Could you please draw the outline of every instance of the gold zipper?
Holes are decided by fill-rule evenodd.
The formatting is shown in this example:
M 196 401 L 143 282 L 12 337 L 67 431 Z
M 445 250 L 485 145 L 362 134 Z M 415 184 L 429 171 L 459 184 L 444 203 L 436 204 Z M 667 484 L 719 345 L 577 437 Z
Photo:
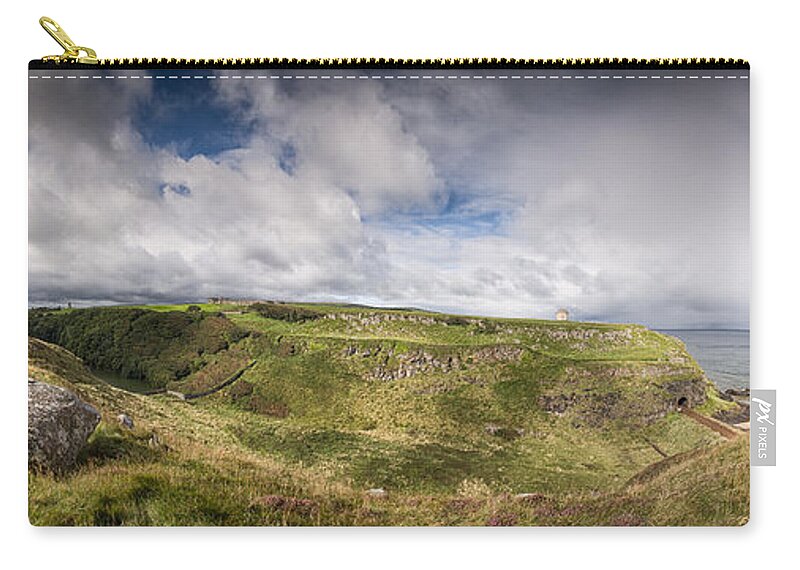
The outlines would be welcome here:
M 94 64 L 99 63 L 96 53 L 93 49 L 76 45 L 71 39 L 61 26 L 49 17 L 44 16 L 39 19 L 39 23 L 56 42 L 64 49 L 64 53 L 60 55 L 45 56 L 41 60 L 46 62 L 67 63 Z
M 556 69 L 716 69 L 749 69 L 749 63 L 743 59 L 709 58 L 662 58 L 654 59 L 600 58 L 556 59 L 469 58 L 407 59 L 381 58 L 333 58 L 311 59 L 263 58 L 221 58 L 215 59 L 135 58 L 99 59 L 93 49 L 76 45 L 59 25 L 49 17 L 41 17 L 39 23 L 64 50 L 64 54 L 47 56 L 31 62 L 30 68 L 49 68 L 55 66 L 98 66 L 110 68 L 169 69 L 190 69 L 239 68 L 243 69 L 286 68 L 402 68 L 433 69 L 459 68 Z

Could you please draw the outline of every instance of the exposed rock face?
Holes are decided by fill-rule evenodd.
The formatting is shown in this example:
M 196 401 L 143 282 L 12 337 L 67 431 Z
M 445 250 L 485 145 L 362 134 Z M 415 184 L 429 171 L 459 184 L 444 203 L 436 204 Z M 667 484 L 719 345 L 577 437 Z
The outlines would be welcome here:
M 78 398 L 75 394 L 63 388 L 29 379 L 28 386 L 28 464 L 31 469 L 61 472 L 68 470 L 73 467 L 80 451 L 100 420 L 100 415 L 96 409 Z
M 519 361 L 525 351 L 519 346 L 499 345 L 475 348 L 454 353 L 444 354 L 435 354 L 422 349 L 404 353 L 396 354 L 394 347 L 384 347 L 380 345 L 375 345 L 369 347 L 347 346 L 341 354 L 349 358 L 358 357 L 362 358 L 381 357 L 381 362 L 371 373 L 372 378 L 382 380 L 394 380 L 413 377 L 418 374 L 424 374 L 438 372 L 448 373 L 480 364 Z
M 707 397 L 706 391 L 707 385 L 704 379 L 697 378 L 693 379 L 687 379 L 669 382 L 665 384 L 662 384 L 662 388 L 667 392 L 672 395 L 675 405 L 678 406 L 678 402 L 682 401 L 682 405 L 693 407 L 701 405 L 706 401 Z
M 737 407 L 730 410 L 719 411 L 713 415 L 714 418 L 729 424 L 737 424 L 750 421 L 750 405 L 746 402 L 737 402 Z
M 587 328 L 551 328 L 547 329 L 543 329 L 545 333 L 550 339 L 562 341 L 579 340 L 597 340 L 605 343 L 616 344 L 625 344 L 633 339 L 633 333 L 631 329 L 611 330 L 602 330 Z
M 706 392 L 708 381 L 700 375 L 673 379 L 676 375 L 687 376 L 687 371 L 681 368 L 660 365 L 628 368 L 612 367 L 579 371 L 575 369 L 567 370 L 573 379 L 562 382 L 558 387 L 539 396 L 538 402 L 541 409 L 549 413 L 559 416 L 570 413 L 578 423 L 598 428 L 609 420 L 624 419 L 646 424 L 682 407 L 695 407 L 704 403 L 707 397 Z M 582 387 L 573 380 L 577 379 L 603 378 L 602 385 L 593 388 L 589 385 Z M 642 388 L 633 393 L 625 385 L 628 379 L 641 382 Z
M 353 324 L 357 327 L 362 327 L 375 325 L 388 322 L 408 322 L 416 324 L 434 325 L 437 321 L 435 318 L 427 316 L 401 313 L 360 313 L 328 313 L 323 318 L 330 320 L 340 320 Z
M 729 388 L 722 394 L 723 398 L 729 401 L 740 399 L 749 399 L 750 392 L 750 388 L 743 388 L 739 389 L 733 388 Z

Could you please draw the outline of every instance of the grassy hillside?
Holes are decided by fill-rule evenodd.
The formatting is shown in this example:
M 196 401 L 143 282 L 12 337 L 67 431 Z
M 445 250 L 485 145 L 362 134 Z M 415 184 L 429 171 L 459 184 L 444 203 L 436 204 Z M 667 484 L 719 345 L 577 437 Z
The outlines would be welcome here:
M 145 379 L 157 387 L 185 377 L 204 366 L 212 357 L 247 334 L 225 318 L 190 310 L 158 312 L 141 309 L 109 308 L 93 308 L 82 310 L 64 310 L 58 311 L 34 310 L 29 313 L 29 335 L 60 345 L 79 356 L 91 367 L 117 373 L 127 377 Z
M 215 387 L 249 362 L 256 361 L 233 383 L 212 395 L 187 402 L 166 395 L 142 396 L 119 390 L 95 378 L 88 368 L 65 349 L 33 338 L 29 344 L 30 376 L 70 387 L 105 413 L 78 472 L 63 479 L 30 475 L 30 517 L 35 524 L 742 524 L 748 513 L 746 438 L 730 442 L 676 411 L 680 399 L 710 413 L 724 406 L 678 340 L 635 326 L 457 317 L 417 311 L 322 305 L 267 307 L 200 305 L 200 312 L 183 306 L 37 312 L 31 315 L 30 335 L 70 348 L 94 367 L 122 371 L 106 363 L 135 362 L 129 369 L 155 384 L 189 394 Z M 137 423 L 132 433 L 116 427 L 115 416 L 124 411 Z M 664 510 L 654 497 L 672 496 L 681 506 Z M 385 499 L 368 498 L 364 491 L 377 486 L 388 491 Z

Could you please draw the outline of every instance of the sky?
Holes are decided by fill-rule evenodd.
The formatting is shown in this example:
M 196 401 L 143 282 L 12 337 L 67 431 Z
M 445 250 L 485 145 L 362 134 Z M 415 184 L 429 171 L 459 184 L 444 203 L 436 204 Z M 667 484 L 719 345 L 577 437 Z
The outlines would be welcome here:
M 563 306 L 578 320 L 640 323 L 657 328 L 748 328 L 750 265 L 749 233 L 748 80 L 484 80 L 447 78 L 426 80 L 233 80 L 31 80 L 29 94 L 29 305 L 193 302 L 214 296 L 415 307 L 461 314 L 550 319 Z

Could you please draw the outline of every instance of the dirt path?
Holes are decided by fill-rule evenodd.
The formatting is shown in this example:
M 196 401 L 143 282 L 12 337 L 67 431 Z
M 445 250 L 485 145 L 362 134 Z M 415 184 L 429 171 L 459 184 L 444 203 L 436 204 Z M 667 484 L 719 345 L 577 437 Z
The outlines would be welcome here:
M 689 409 L 683 408 L 679 411 L 685 415 L 691 418 L 698 423 L 715 431 L 727 439 L 734 439 L 742 434 L 742 433 L 716 420 L 699 414 Z
M 668 454 L 661 449 L 653 442 L 646 438 L 644 438 L 645 442 L 649 444 L 656 452 L 664 458 L 668 458 L 669 456 Z

